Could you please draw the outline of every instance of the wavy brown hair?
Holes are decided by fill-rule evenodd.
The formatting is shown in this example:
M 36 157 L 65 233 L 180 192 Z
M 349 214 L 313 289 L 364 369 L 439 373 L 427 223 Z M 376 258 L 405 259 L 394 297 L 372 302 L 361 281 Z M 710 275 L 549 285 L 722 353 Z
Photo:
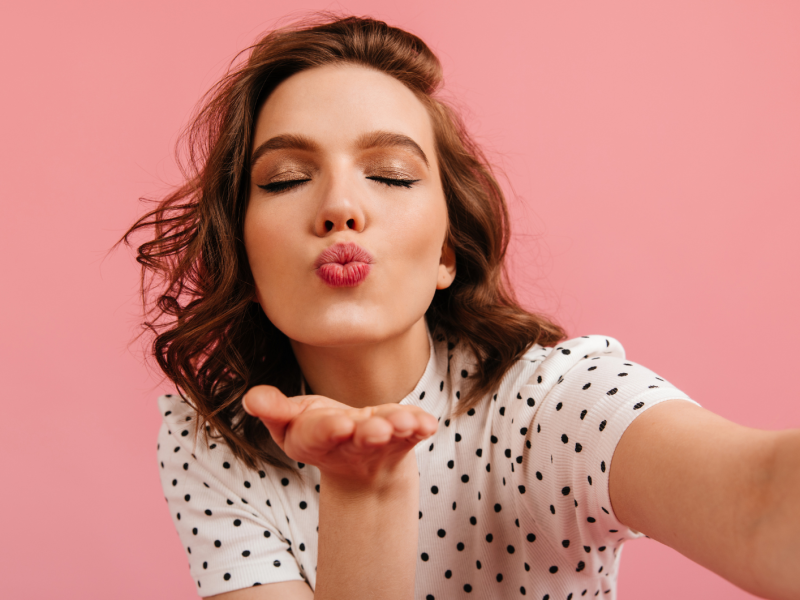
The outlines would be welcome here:
M 258 111 L 276 85 L 299 72 L 324 65 L 350 63 L 378 70 L 404 83 L 429 110 L 448 213 L 447 240 L 456 253 L 457 273 L 449 289 L 437 290 L 425 316 L 430 330 L 439 339 L 463 343 L 475 354 L 477 368 L 454 416 L 464 413 L 498 385 L 503 375 L 532 344 L 552 345 L 564 338 L 564 331 L 546 318 L 524 311 L 514 296 L 503 265 L 510 234 L 505 198 L 482 151 L 469 135 L 459 115 L 436 95 L 442 84 L 441 63 L 420 38 L 378 20 L 319 13 L 310 18 L 270 32 L 245 51 L 250 56 L 229 68 L 227 74 L 202 98 L 197 114 L 178 142 L 186 153 L 181 162 L 186 183 L 158 202 L 155 208 L 136 221 L 121 240 L 130 245 L 132 235 L 147 230 L 149 239 L 138 247 L 146 331 L 154 333 L 152 348 L 157 363 L 199 415 L 199 430 L 211 438 L 224 440 L 238 458 L 253 469 L 262 463 L 293 471 L 290 461 L 270 437 L 262 422 L 244 413 L 240 400 L 250 387 L 261 384 L 274 385 L 288 396 L 299 395 L 302 376 L 287 337 L 273 325 L 253 298 L 254 284 L 243 242 L 243 221 L 248 200 L 250 155 Z

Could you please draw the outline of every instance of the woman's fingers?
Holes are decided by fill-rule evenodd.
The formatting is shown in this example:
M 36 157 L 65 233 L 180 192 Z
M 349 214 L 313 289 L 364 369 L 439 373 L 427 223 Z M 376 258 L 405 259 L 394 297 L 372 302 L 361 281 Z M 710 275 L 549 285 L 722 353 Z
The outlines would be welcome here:
M 242 401 L 244 410 L 252 416 L 258 417 L 268 428 L 272 437 L 281 448 L 284 444 L 286 427 L 291 420 L 303 411 L 302 407 L 288 398 L 274 386 L 259 385 L 252 388 L 246 393 Z

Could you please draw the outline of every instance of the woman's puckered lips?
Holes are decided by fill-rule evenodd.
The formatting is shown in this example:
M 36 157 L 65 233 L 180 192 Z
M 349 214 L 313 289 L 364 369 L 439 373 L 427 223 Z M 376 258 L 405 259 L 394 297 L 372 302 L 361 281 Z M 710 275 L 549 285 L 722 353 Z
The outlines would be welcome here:
M 359 245 L 352 242 L 346 243 L 337 243 L 323 251 L 316 260 L 313 267 L 317 269 L 326 264 L 335 263 L 343 265 L 353 262 L 372 264 L 374 260 L 371 254 Z

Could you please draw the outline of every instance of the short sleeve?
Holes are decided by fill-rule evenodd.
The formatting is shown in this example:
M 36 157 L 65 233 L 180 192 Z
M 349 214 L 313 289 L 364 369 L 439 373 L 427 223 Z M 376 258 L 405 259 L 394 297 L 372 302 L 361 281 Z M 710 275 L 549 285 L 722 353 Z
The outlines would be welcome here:
M 290 546 L 274 522 L 269 506 L 259 506 L 235 493 L 229 482 L 247 479 L 241 466 L 224 444 L 211 444 L 209 448 L 202 440 L 195 444 L 194 423 L 196 415 L 188 404 L 174 396 L 163 396 L 158 400 L 163 420 L 158 436 L 158 454 L 160 478 L 173 521 L 187 556 L 191 573 L 200 596 L 204 597 L 262 584 L 293 580 L 304 580 Z M 259 473 L 250 471 L 257 480 Z
M 636 417 L 663 401 L 679 399 L 697 404 L 684 393 L 649 369 L 625 359 L 624 351 L 616 339 L 599 336 L 587 336 L 567 342 L 550 352 L 520 393 L 538 404 L 530 428 L 531 449 L 523 466 L 525 484 L 540 500 L 529 507 L 536 521 L 556 543 L 577 537 L 586 550 L 611 546 L 643 535 L 622 524 L 612 510 L 608 484 L 611 459 L 621 436 Z

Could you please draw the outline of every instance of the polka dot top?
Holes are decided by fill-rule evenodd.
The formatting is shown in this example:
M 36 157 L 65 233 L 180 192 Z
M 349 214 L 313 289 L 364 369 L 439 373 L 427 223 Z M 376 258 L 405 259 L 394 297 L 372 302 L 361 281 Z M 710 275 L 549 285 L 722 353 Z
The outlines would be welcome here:
M 650 370 L 625 359 L 623 347 L 611 337 L 587 336 L 570 340 L 552 349 L 534 345 L 505 375 L 499 387 L 459 419 L 450 417 L 476 364 L 466 350 L 429 337 L 432 352 L 426 370 L 414 390 L 399 403 L 419 406 L 439 419 L 439 431 L 414 447 L 420 474 L 419 527 L 415 598 L 422 600 L 530 596 L 538 600 L 576 600 L 583 597 L 615 598 L 619 562 L 623 541 L 643 536 L 618 521 L 611 507 L 608 485 L 609 467 L 620 436 L 634 419 L 659 402 L 674 399 L 693 400 Z M 290 580 L 304 580 L 315 589 L 318 542 L 320 472 L 315 466 L 298 463 L 299 476 L 267 467 L 253 471 L 237 461 L 224 443 L 194 443 L 195 411 L 177 395 L 158 398 L 164 421 L 159 433 L 160 476 L 171 515 L 183 544 L 199 595 L 208 596 L 251 586 Z

